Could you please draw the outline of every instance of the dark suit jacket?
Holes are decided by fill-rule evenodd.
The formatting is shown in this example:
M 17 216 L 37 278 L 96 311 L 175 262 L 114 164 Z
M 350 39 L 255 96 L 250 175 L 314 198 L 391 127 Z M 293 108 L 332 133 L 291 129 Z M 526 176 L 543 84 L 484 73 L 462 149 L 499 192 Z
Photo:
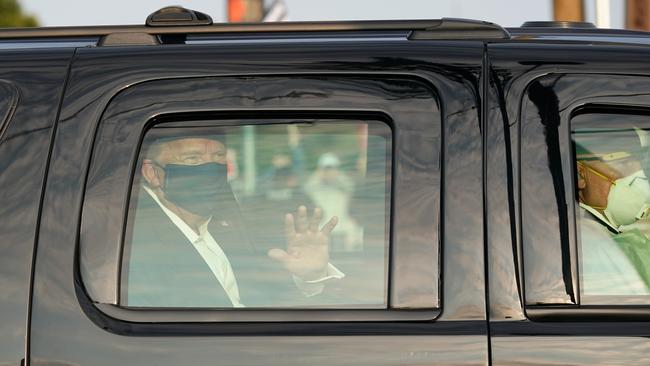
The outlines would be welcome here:
M 195 307 L 210 308 L 233 307 L 225 291 L 201 256 L 192 244 L 162 210 L 149 194 L 142 190 L 138 193 L 136 210 L 128 216 L 134 218 L 129 224 L 126 238 L 122 284 L 122 304 L 129 306 L 156 307 Z M 241 303 L 247 306 L 278 306 L 289 304 L 296 305 L 306 299 L 296 288 L 289 273 L 267 257 L 265 252 L 257 252 L 254 246 L 247 240 L 239 216 L 234 198 L 231 205 L 222 205 L 211 221 L 208 230 L 226 254 L 230 262 L 238 284 Z

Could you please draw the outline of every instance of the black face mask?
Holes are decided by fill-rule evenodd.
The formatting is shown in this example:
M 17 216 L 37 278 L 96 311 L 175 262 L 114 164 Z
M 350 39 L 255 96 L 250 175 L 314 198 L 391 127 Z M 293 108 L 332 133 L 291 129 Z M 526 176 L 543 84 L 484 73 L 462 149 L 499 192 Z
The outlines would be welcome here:
M 231 195 L 227 179 L 227 168 L 225 164 L 213 163 L 207 163 L 199 165 L 166 164 L 163 168 L 165 172 L 165 179 L 163 189 L 166 199 L 178 206 L 192 213 L 205 217 L 212 216 L 220 200 L 227 199 L 229 194 Z

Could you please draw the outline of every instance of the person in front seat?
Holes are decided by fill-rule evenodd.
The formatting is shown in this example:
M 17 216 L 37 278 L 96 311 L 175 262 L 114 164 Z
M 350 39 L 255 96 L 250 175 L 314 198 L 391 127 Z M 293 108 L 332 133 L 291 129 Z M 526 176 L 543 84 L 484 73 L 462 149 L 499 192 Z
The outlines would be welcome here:
M 650 278 L 650 241 L 645 233 L 650 233 L 650 221 L 646 218 L 650 212 L 650 186 L 642 165 L 645 148 L 642 144 L 644 132 L 633 127 L 626 129 L 604 130 L 576 130 L 573 135 L 575 141 L 577 181 L 579 204 L 579 230 L 582 257 L 581 270 L 583 278 L 582 288 L 583 294 L 602 295 L 642 295 L 649 294 Z

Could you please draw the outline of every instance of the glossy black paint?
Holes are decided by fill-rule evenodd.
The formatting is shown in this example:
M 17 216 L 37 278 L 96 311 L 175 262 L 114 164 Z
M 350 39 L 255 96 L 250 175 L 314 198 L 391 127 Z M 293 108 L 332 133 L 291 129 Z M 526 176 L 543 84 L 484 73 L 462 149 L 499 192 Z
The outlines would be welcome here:
M 310 43 L 306 40 L 302 43 L 237 44 L 200 46 L 164 46 L 152 48 L 96 48 L 79 50 L 71 69 L 71 77 L 61 111 L 47 184 L 34 282 L 33 325 L 31 339 L 31 363 L 35 365 L 55 362 L 78 365 L 106 365 L 119 364 L 166 365 L 186 363 L 259 364 L 360 364 L 385 365 L 408 364 L 488 364 L 488 346 L 484 274 L 482 204 L 482 149 L 479 118 L 479 81 L 483 51 L 482 42 L 378 41 Z M 442 213 L 440 222 L 442 313 L 435 321 L 332 323 L 290 323 L 270 337 L 274 325 L 250 324 L 260 330 L 254 335 L 237 333 L 237 325 L 180 323 L 173 333 L 185 335 L 175 338 L 158 327 L 142 324 L 149 329 L 137 337 L 131 335 L 129 323 L 120 323 L 123 328 L 115 333 L 102 328 L 116 325 L 90 319 L 82 307 L 93 307 L 78 291 L 82 285 L 74 272 L 79 231 L 69 229 L 83 226 L 81 211 L 87 174 L 97 127 L 114 95 L 127 87 L 146 81 L 169 78 L 214 77 L 267 77 L 296 79 L 298 75 L 362 77 L 372 80 L 391 78 L 416 78 L 431 85 L 438 95 L 442 117 L 442 185 L 421 188 L 441 191 Z M 420 138 L 415 131 L 403 132 L 406 140 Z M 251 105 L 264 102 L 251 93 Z M 113 136 L 118 140 L 124 136 L 118 133 Z M 233 330 L 224 334 L 223 329 L 229 327 Z
M 541 365 L 557 363 L 603 365 L 615 362 L 633 365 L 647 364 L 650 347 L 647 308 L 603 307 L 576 306 L 580 301 L 577 279 L 574 209 L 573 172 L 568 122 L 572 113 L 585 106 L 597 104 L 637 107 L 650 106 L 650 69 L 647 65 L 648 48 L 627 46 L 542 44 L 512 42 L 488 46 L 488 52 L 492 66 L 491 92 L 505 103 L 493 103 L 488 111 L 488 220 L 498 219 L 502 225 L 489 225 L 488 242 L 492 363 L 497 364 L 522 364 Z M 563 216 L 568 218 L 566 228 L 559 225 Z M 502 142 L 510 141 L 510 148 Z
M 338 41 L 336 32 L 315 34 L 294 32 L 283 39 L 257 38 L 254 32 L 241 39 L 225 36 L 200 38 L 204 44 L 95 48 L 96 39 L 83 41 L 91 48 L 78 49 L 70 70 L 70 80 L 63 96 L 70 63 L 79 40 L 43 39 L 24 42 L 43 49 L 10 50 L 13 41 L 0 43 L 0 117 L 11 122 L 0 126 L 0 193 L 2 198 L 0 228 L 2 293 L 0 297 L 0 364 L 19 365 L 25 356 L 27 365 L 97 365 L 248 364 L 401 365 L 405 364 L 506 365 L 517 364 L 650 365 L 649 307 L 580 306 L 573 217 L 573 197 L 567 123 L 572 112 L 588 105 L 623 105 L 637 108 L 650 106 L 649 50 L 647 33 L 605 31 L 545 31 L 536 33 L 523 29 L 509 29 L 511 39 L 466 41 L 408 41 L 404 31 L 354 33 L 348 30 Z M 105 314 L 90 300 L 79 271 L 79 242 L 85 222 L 81 211 L 92 181 L 102 182 L 101 172 L 88 170 L 104 136 L 111 142 L 125 142 L 125 129 L 108 136 L 96 133 L 102 119 L 121 120 L 107 109 L 119 94 L 162 79 L 211 79 L 274 79 L 276 90 L 293 89 L 291 82 L 313 87 L 309 80 L 366 79 L 377 85 L 386 80 L 419 80 L 437 94 L 442 126 L 438 151 L 431 151 L 431 159 L 441 158 L 441 181 L 427 188 L 439 195 L 440 223 L 430 240 L 439 242 L 440 312 L 434 320 L 392 321 L 275 322 L 177 323 L 172 326 L 119 320 L 121 313 Z M 402 137 L 405 159 L 419 132 L 415 129 Z M 250 105 L 279 106 L 251 90 Z M 32 259 L 35 263 L 32 308 L 29 299 Z M 152 111 L 156 111 L 157 93 L 151 91 Z M 350 91 L 366 93 L 358 85 Z M 415 202 L 407 207 L 424 207 Z
M 14 82 L 6 80 L 0 80 L 0 94 L 2 97 L 0 100 L 0 138 L 1 140 L 8 126 L 10 121 L 13 117 L 16 108 L 18 104 L 19 95 L 19 91 Z
M 485 191 L 486 249 L 489 303 L 489 316 L 491 320 L 525 320 L 519 258 L 519 249 L 516 243 L 518 224 L 516 206 L 518 195 L 513 194 L 518 186 L 518 170 L 513 161 L 517 139 L 516 131 L 512 131 L 510 119 L 506 109 L 505 91 L 498 71 L 491 65 L 492 60 L 488 53 L 485 66 L 489 70 L 484 70 L 485 94 L 484 150 L 485 158 Z
M 28 334 L 27 330 L 30 286 L 33 250 L 36 243 L 41 194 L 45 175 L 50 143 L 69 63 L 74 49 L 30 50 L 3 52 L 0 58 L 0 124 L 0 250 L 0 277 L 1 281 L 0 308 L 0 365 L 19 365 L 25 356 L 25 342 Z

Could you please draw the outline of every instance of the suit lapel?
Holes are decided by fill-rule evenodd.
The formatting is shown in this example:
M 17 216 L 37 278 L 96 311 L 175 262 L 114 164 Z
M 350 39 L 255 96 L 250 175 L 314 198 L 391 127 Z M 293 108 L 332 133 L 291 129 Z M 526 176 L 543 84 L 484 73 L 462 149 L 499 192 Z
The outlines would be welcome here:
M 145 191 L 140 191 L 137 209 L 134 220 L 130 254 L 128 282 L 129 287 L 128 296 L 128 304 L 137 306 L 139 301 L 144 306 L 173 307 L 228 307 L 232 306 L 223 288 L 199 253 L 180 230 Z

